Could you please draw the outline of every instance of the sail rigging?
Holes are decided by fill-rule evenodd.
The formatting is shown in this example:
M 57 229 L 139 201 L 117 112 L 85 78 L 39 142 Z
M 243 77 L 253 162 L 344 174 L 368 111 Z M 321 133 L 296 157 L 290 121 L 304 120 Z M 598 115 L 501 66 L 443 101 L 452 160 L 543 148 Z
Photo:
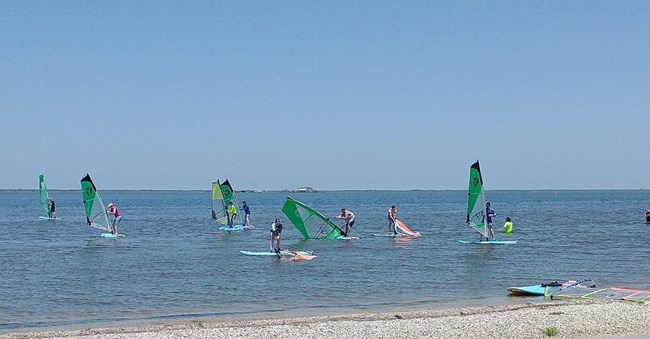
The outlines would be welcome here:
M 283 212 L 305 239 L 323 238 L 330 239 L 341 237 L 344 233 L 340 228 L 321 213 L 303 203 L 288 197 L 287 197 L 282 209 Z
M 50 205 L 49 196 L 47 188 L 44 177 L 44 174 L 40 174 L 42 175 L 39 175 L 39 203 L 46 216 L 51 219 L 50 209 Z
M 466 223 L 478 232 L 484 237 L 488 238 L 488 230 L 486 222 L 485 209 L 486 201 L 483 181 L 478 159 L 470 168 L 468 198 L 468 202 L 467 219 Z
M 111 231 L 112 227 L 109 221 L 107 211 L 99 193 L 89 174 L 86 174 L 81 180 L 81 185 L 83 201 L 88 225 L 102 230 Z

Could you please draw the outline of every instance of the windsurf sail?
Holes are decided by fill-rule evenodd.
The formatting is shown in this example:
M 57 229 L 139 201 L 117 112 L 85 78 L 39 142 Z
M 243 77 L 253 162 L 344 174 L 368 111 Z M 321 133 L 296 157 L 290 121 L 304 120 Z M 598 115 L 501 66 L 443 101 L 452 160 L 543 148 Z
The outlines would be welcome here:
M 488 238 L 488 230 L 485 215 L 485 209 L 486 201 L 479 161 L 477 160 L 470 168 L 468 198 L 468 202 L 467 219 L 466 223 L 479 233 L 484 237 Z
M 283 212 L 305 239 L 311 239 L 322 238 L 331 239 L 341 237 L 344 233 L 340 228 L 321 213 L 303 203 L 288 197 L 287 197 L 282 209 Z
M 220 224 L 228 225 L 229 221 L 227 212 L 227 208 L 230 202 L 233 202 L 237 212 L 237 216 L 235 221 L 235 225 L 242 225 L 243 223 L 241 218 L 241 214 L 239 210 L 239 202 L 231 185 L 228 179 L 222 183 L 217 180 L 212 183 L 212 218 L 217 220 Z M 215 205 L 218 205 L 219 211 L 215 210 Z
M 45 214 L 48 218 L 51 218 L 49 196 L 47 188 L 44 177 L 44 174 L 40 174 L 42 175 L 39 175 L 39 202 L 41 207 Z
M 555 300 L 567 299 L 574 300 L 584 299 L 591 300 L 605 299 L 614 300 L 621 300 L 637 302 L 641 302 L 650 301 L 650 291 L 644 290 L 639 290 L 617 287 L 593 288 L 584 289 L 584 284 L 589 281 L 584 281 L 560 289 L 546 295 L 546 297 Z
M 81 185 L 83 201 L 88 225 L 102 230 L 111 231 L 112 225 L 109 221 L 107 211 L 98 191 L 89 174 L 86 174 L 81 180 Z
M 414 236 L 418 237 L 422 235 L 421 234 L 412 230 L 404 223 L 400 220 L 396 220 L 395 225 L 398 230 L 403 233 L 410 236 Z

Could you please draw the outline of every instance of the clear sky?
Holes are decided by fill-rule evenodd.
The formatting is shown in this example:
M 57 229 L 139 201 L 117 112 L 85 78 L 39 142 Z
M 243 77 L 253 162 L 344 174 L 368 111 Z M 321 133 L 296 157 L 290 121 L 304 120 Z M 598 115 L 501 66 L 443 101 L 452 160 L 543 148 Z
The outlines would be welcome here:
M 100 189 L 209 189 L 211 180 L 229 178 L 236 189 L 278 189 L 310 186 L 319 189 L 467 189 L 470 164 L 480 158 L 486 189 L 617 188 L 650 188 L 650 1 L 129 1 L 43 1 L 3 0 L 0 9 L 0 188 L 37 188 L 38 174 L 44 172 L 50 188 L 78 188 L 81 177 L 88 171 Z

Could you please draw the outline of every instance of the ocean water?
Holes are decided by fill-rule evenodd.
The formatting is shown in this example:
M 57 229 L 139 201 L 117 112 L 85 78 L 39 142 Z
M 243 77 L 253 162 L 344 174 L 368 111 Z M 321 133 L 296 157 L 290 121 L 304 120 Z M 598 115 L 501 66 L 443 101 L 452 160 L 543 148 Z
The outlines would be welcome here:
M 254 229 L 230 234 L 217 231 L 217 224 L 210 219 L 211 200 L 209 191 L 101 191 L 104 201 L 114 201 L 124 216 L 119 229 L 128 236 L 120 240 L 101 239 L 99 230 L 86 227 L 80 191 L 50 191 L 62 221 L 40 220 L 37 191 L 0 191 L 0 332 L 18 329 L 184 319 L 201 317 L 242 318 L 282 315 L 328 314 L 377 310 L 404 310 L 472 304 L 522 302 L 506 296 L 506 288 L 555 280 L 592 278 L 600 285 L 650 289 L 650 228 L 643 223 L 642 211 L 650 207 L 650 190 L 578 191 L 487 191 L 487 195 L 497 214 L 495 229 L 498 239 L 517 239 L 520 244 L 501 246 L 461 245 L 456 240 L 478 240 L 477 234 L 465 225 L 467 191 L 348 191 L 290 194 L 332 218 L 345 206 L 358 216 L 352 233 L 360 240 L 303 240 L 280 211 L 287 193 L 240 193 L 238 198 L 250 204 Z M 318 257 L 311 261 L 295 262 L 269 257 L 241 256 L 239 250 L 268 251 L 268 227 L 276 216 L 284 219 L 283 248 L 314 250 Z M 417 239 L 391 239 L 371 236 L 387 230 L 386 212 L 391 203 L 398 206 L 398 217 L 423 236 Z M 504 236 L 501 227 L 506 216 L 514 220 L 515 234 Z

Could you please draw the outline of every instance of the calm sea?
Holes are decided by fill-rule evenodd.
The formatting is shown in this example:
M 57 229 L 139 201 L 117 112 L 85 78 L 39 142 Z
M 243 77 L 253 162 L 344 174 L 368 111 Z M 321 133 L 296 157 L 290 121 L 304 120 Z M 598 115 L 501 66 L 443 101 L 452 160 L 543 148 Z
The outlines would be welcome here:
M 487 195 L 497 214 L 497 239 L 519 239 L 518 245 L 497 246 L 461 245 L 456 240 L 478 240 L 478 235 L 465 225 L 466 191 L 351 191 L 291 194 L 293 198 L 304 202 L 327 215 L 335 216 L 342 206 L 351 209 L 358 217 L 352 234 L 361 238 L 353 241 L 323 240 L 302 240 L 298 232 L 288 224 L 280 210 L 287 193 L 240 193 L 239 199 L 250 203 L 255 229 L 233 234 L 221 233 L 210 217 L 210 193 L 201 191 L 102 191 L 104 201 L 114 201 L 124 215 L 119 229 L 128 236 L 121 240 L 100 239 L 98 230 L 86 227 L 80 191 L 50 191 L 62 221 L 40 220 L 37 191 L 0 191 L 0 330 L 185 319 L 198 317 L 245 318 L 274 315 L 321 314 L 375 310 L 405 310 L 465 304 L 516 302 L 506 296 L 506 288 L 554 280 L 593 278 L 598 284 L 650 289 L 650 228 L 643 223 L 642 211 L 650 207 L 650 190 L 582 191 L 487 191 Z M 278 215 L 285 221 L 284 248 L 315 250 L 318 257 L 311 261 L 298 262 L 240 255 L 239 250 L 268 251 L 268 226 Z M 410 240 L 372 237 L 387 228 L 385 213 L 392 203 L 398 206 L 398 217 L 424 237 Z M 516 233 L 506 237 L 500 228 L 506 216 L 513 219 Z

